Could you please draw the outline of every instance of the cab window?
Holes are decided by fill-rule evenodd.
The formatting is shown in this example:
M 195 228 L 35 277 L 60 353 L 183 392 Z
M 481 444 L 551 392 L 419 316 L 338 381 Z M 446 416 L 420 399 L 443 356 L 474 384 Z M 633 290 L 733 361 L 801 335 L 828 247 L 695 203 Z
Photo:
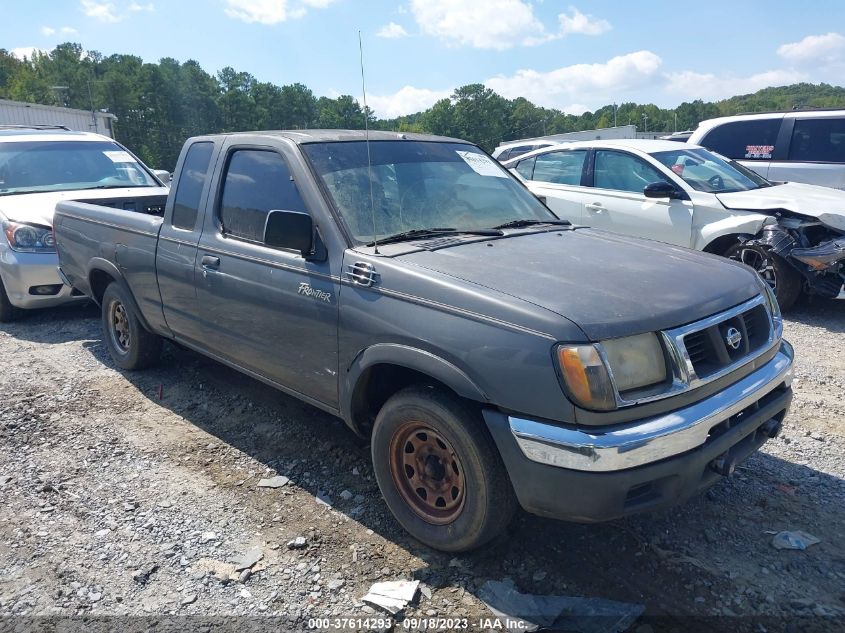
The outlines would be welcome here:
M 171 223 L 176 228 L 187 230 L 193 230 L 195 225 L 202 192 L 208 177 L 208 169 L 213 149 L 213 142 L 196 142 L 188 149 L 182 169 L 176 191 Z
M 230 155 L 223 188 L 219 216 L 224 234 L 250 241 L 262 243 L 264 239 L 264 230 L 267 216 L 271 210 L 286 210 L 308 212 L 282 156 L 276 152 L 261 150 L 237 150 Z

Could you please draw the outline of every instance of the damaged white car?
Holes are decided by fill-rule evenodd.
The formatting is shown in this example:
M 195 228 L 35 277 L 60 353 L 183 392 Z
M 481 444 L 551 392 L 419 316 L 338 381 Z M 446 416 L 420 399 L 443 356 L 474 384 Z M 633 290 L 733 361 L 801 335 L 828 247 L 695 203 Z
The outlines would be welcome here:
M 772 286 L 783 309 L 790 307 L 803 291 L 828 298 L 842 297 L 845 280 L 845 192 L 806 184 L 770 182 L 745 167 L 698 146 L 680 145 L 674 141 L 626 140 L 579 142 L 535 151 L 505 163 L 560 216 L 571 221 L 619 233 L 654 239 L 733 258 L 751 266 Z

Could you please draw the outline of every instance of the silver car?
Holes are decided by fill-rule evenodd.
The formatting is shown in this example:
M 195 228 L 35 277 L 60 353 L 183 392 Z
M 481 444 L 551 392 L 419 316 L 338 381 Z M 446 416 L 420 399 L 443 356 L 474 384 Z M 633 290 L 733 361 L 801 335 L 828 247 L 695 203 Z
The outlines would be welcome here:
M 789 181 L 845 189 L 845 110 L 811 110 L 750 114 L 718 118 L 701 122 L 689 139 L 689 143 L 702 146 L 741 163 L 771 181 Z
M 125 148 L 108 137 L 85 132 L 74 132 L 61 128 L 0 126 L 0 276 L 0 322 L 10 321 L 28 309 L 48 307 L 87 299 L 62 283 L 57 271 L 58 261 L 52 229 L 53 215 L 56 203 L 62 200 L 99 200 L 121 208 L 121 198 L 137 196 L 140 192 L 167 195 L 167 189 L 155 175 Z

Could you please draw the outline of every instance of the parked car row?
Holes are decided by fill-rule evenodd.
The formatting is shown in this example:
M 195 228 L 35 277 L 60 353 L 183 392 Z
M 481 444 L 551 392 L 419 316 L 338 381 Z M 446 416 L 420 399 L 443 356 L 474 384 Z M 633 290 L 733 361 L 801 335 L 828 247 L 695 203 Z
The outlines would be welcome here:
M 612 232 L 653 239 L 735 259 L 754 268 L 774 291 L 782 309 L 788 309 L 804 291 L 830 299 L 840 296 L 845 280 L 845 192 L 807 184 L 771 182 L 741 164 L 698 146 L 662 140 L 630 140 L 577 142 L 536 150 L 504 163 L 561 218 Z
M 514 167 L 530 183 L 553 182 L 545 194 L 555 214 L 499 163 L 465 141 L 424 135 L 330 131 L 234 133 L 189 139 L 183 148 L 162 213 L 150 214 L 149 189 L 137 188 L 121 209 L 91 200 L 58 202 L 54 226 L 61 275 L 67 285 L 101 305 L 104 344 L 118 368 L 135 371 L 156 362 L 165 339 L 193 349 L 339 417 L 370 442 L 376 479 L 389 508 L 411 535 L 434 548 L 460 552 L 486 543 L 504 530 L 517 507 L 542 516 L 585 522 L 603 521 L 673 505 L 717 482 L 779 431 L 792 399 L 792 348 L 782 337 L 782 319 L 773 288 L 746 265 L 691 249 L 582 226 L 586 214 L 605 215 L 591 195 L 595 190 L 631 207 L 649 204 L 661 237 L 692 245 L 692 235 L 717 235 L 720 197 L 739 182 L 762 208 L 763 180 L 710 154 L 665 143 L 680 154 L 660 157 L 618 144 L 602 149 L 576 144 L 534 152 Z M 779 227 L 789 219 L 750 213 L 743 227 Z M 825 211 L 813 217 L 819 230 L 831 230 Z M 814 235 L 800 220 L 795 230 Z

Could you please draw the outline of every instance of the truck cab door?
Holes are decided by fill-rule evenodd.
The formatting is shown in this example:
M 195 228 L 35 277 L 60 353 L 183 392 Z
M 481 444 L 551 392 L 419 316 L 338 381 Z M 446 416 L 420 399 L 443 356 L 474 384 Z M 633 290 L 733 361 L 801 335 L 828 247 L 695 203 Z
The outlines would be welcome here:
M 199 209 L 203 208 L 208 195 L 210 174 L 215 147 L 214 141 L 198 141 L 187 148 L 177 169 L 179 176 L 169 197 L 164 221 L 161 228 L 156 253 L 156 270 L 165 321 L 170 329 L 179 339 L 196 344 L 200 336 L 195 278 L 195 263 L 202 224 Z
M 299 252 L 270 247 L 264 244 L 264 227 L 270 210 L 284 210 L 310 213 L 292 174 L 290 156 L 276 147 L 235 145 L 225 148 L 216 204 L 209 204 L 205 225 L 197 252 L 195 278 L 205 349 L 248 372 L 271 381 L 283 389 L 332 408 L 337 407 L 337 342 L 339 277 L 332 275 L 331 254 L 322 261 L 309 261 Z
M 677 186 L 656 168 L 637 156 L 623 151 L 599 149 L 595 151 L 593 186 L 586 198 L 584 223 L 590 226 L 622 234 L 651 239 L 686 247 L 691 245 L 693 206 L 689 200 L 647 198 L 643 191 L 645 186 L 654 182 L 665 181 Z

